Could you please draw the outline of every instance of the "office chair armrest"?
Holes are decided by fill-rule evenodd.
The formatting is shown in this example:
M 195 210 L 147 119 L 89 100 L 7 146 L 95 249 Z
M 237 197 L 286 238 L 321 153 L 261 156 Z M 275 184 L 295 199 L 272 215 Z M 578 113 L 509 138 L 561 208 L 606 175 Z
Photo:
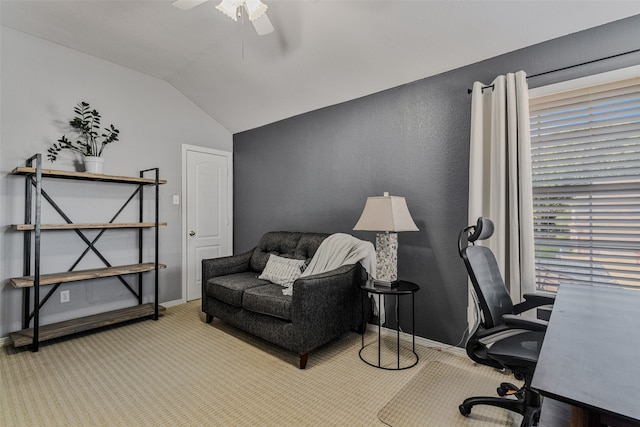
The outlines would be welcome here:
M 556 293 L 546 292 L 537 292 L 533 293 L 528 293 L 523 295 L 524 300 L 538 303 L 542 305 L 554 304 L 556 297 Z
M 524 294 L 523 296 L 525 300 L 524 302 L 514 305 L 513 310 L 514 314 L 519 314 L 529 310 L 535 308 L 547 305 L 553 305 L 555 301 L 555 294 L 542 292 L 538 292 L 536 293 L 532 293 Z
M 547 328 L 548 322 L 543 320 L 526 318 L 520 316 L 507 314 L 502 316 L 504 323 L 508 328 L 515 329 L 522 329 L 532 331 L 538 331 L 545 332 Z
M 467 345 L 473 341 L 484 346 L 489 346 L 493 343 L 526 332 L 530 332 L 534 327 L 530 324 L 526 324 L 523 322 L 524 327 L 513 327 L 503 324 L 496 327 L 484 330 L 478 330 L 469 341 Z

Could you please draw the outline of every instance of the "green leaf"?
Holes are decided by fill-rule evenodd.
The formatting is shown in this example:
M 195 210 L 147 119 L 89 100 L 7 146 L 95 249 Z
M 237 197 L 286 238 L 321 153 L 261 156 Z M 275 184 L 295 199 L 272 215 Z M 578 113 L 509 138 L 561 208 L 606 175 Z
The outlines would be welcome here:
M 76 136 L 72 142 L 64 135 L 47 150 L 49 160 L 55 161 L 59 152 L 65 149 L 77 152 L 86 155 L 101 155 L 105 145 L 119 140 L 118 137 L 119 131 L 112 123 L 108 128 L 104 128 L 104 133 L 100 134 L 101 125 L 100 127 L 101 114 L 95 109 L 91 109 L 90 104 L 82 100 L 72 109 L 77 116 L 68 122 Z

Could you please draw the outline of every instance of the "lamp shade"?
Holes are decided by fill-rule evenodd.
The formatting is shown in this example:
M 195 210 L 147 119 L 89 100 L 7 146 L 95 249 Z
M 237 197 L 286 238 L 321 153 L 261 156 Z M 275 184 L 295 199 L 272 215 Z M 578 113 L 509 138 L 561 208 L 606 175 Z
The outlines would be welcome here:
M 360 218 L 354 228 L 354 230 L 395 232 L 410 231 L 419 231 L 410 214 L 404 197 L 396 196 L 391 196 L 385 192 L 383 196 L 368 197 L 364 208 Z

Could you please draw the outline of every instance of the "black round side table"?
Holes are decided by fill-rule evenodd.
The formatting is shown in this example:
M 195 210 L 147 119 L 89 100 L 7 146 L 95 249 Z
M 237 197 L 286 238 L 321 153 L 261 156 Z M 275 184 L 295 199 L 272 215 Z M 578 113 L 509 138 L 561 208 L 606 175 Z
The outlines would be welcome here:
M 415 350 L 415 294 L 420 288 L 416 283 L 401 280 L 393 284 L 393 286 L 376 284 L 372 280 L 361 286 L 362 292 L 366 292 L 362 299 L 363 309 L 363 323 L 366 321 L 365 316 L 364 303 L 367 293 L 377 295 L 378 299 L 378 307 L 380 307 L 381 298 L 391 295 L 396 296 L 396 319 L 399 320 L 399 305 L 398 300 L 400 296 L 407 295 L 411 295 L 412 299 L 412 347 L 411 352 L 416 359 L 406 366 L 400 366 L 400 326 L 398 321 L 396 327 L 396 331 L 397 345 L 396 349 L 397 353 L 397 363 L 396 367 L 389 367 L 381 366 L 381 327 L 380 316 L 378 316 L 378 359 L 377 364 L 370 362 L 363 357 L 362 353 L 365 348 L 364 339 L 364 330 L 362 334 L 362 344 L 359 353 L 361 360 L 370 365 L 381 369 L 392 370 L 402 370 L 410 368 L 414 366 L 418 363 L 419 358 Z

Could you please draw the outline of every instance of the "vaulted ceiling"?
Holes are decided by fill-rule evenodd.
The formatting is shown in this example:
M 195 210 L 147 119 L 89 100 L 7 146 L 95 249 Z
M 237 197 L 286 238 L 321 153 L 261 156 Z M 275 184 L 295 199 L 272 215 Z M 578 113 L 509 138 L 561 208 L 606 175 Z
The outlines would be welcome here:
M 305 1 L 263 0 L 269 8 L 267 13 L 276 31 L 259 37 L 249 22 L 233 21 L 215 9 L 219 0 L 210 0 L 188 11 L 173 8 L 170 0 L 121 1 L 44 1 L 0 0 L 0 21 L 3 25 L 165 80 L 234 134 L 302 113 L 363 96 L 473 63 L 527 46 L 640 13 L 640 1 L 525 1 L 521 0 L 503 1 L 480 0 L 464 1 Z

